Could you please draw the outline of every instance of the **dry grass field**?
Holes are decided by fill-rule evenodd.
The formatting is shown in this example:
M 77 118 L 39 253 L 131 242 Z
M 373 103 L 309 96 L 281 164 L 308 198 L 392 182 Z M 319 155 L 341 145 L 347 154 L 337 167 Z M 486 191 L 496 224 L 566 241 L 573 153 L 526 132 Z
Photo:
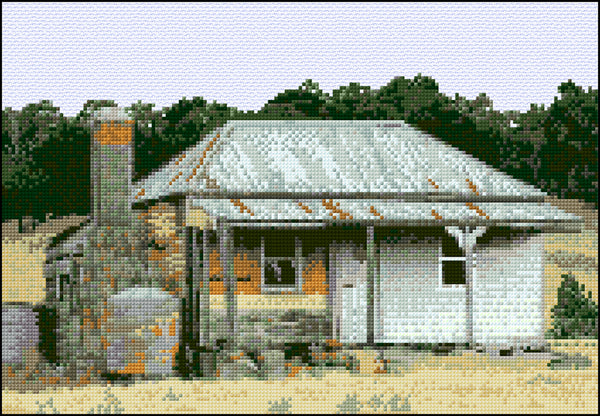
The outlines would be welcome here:
M 45 261 L 45 255 L 44 250 L 54 236 L 70 227 L 85 221 L 86 217 L 76 216 L 60 218 L 39 225 L 35 231 L 19 234 L 17 220 L 2 223 L 2 302 L 26 302 L 35 304 L 45 300 L 45 282 L 43 276 L 43 265 Z
M 91 410 L 115 413 L 264 413 L 270 412 L 315 413 L 357 412 L 362 413 L 463 413 L 598 413 L 598 346 L 594 340 L 553 342 L 552 350 L 570 355 L 569 361 L 551 368 L 547 357 L 494 357 L 466 352 L 456 356 L 436 356 L 421 353 L 410 366 L 402 368 L 398 373 L 374 374 L 373 352 L 361 351 L 361 374 L 353 374 L 340 370 L 329 370 L 321 377 L 314 377 L 302 371 L 295 376 L 280 380 L 267 381 L 248 378 L 240 380 L 183 381 L 176 379 L 138 383 L 128 386 L 107 386 L 93 385 L 77 388 L 50 388 L 38 393 L 21 394 L 13 391 L 3 391 L 2 413 L 33 413 L 37 412 L 86 413 Z
M 72 388 L 51 386 L 38 392 L 21 393 L 8 389 L 2 389 L 2 413 L 87 413 L 91 411 L 106 413 L 332 413 L 340 412 L 371 413 L 598 413 L 598 344 L 596 340 L 552 340 L 552 353 L 527 354 L 523 356 L 501 357 L 467 351 L 456 351 L 448 356 L 437 356 L 430 353 L 404 351 L 406 365 L 392 362 L 380 366 L 375 351 L 352 351 L 359 362 L 359 372 L 355 374 L 339 369 L 328 369 L 318 376 L 304 368 L 295 370 L 283 380 L 260 380 L 253 378 L 230 380 L 183 381 L 175 378 L 155 382 L 147 381 L 128 385 L 90 385 Z M 551 309 L 556 301 L 556 292 L 562 273 L 572 272 L 598 303 L 597 258 L 598 235 L 597 226 L 576 234 L 549 234 L 545 235 L 546 317 L 547 327 L 551 326 Z M 6 238 L 3 224 L 2 258 L 2 301 L 40 302 L 45 296 L 42 276 L 43 246 L 59 227 L 48 227 L 18 238 Z

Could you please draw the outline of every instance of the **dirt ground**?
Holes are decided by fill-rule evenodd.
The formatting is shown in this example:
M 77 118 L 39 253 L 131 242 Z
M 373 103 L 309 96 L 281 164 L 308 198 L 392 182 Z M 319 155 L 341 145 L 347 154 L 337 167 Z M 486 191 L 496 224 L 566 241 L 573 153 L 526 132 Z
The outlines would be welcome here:
M 183 381 L 175 378 L 158 381 L 139 382 L 128 386 L 92 385 L 76 388 L 48 388 L 37 393 L 21 393 L 3 389 L 2 413 L 86 413 L 90 412 L 135 413 L 365 413 L 598 413 L 598 343 L 594 340 L 552 341 L 552 353 L 535 353 L 522 356 L 502 357 L 464 351 L 456 351 L 447 356 L 436 356 L 430 353 L 404 351 L 399 356 L 408 360 L 391 360 L 384 365 L 376 358 L 376 351 L 354 351 L 359 358 L 360 371 L 354 374 L 341 369 L 329 369 L 321 376 L 314 376 L 305 368 L 282 380 L 259 380 L 252 378 L 236 380 Z

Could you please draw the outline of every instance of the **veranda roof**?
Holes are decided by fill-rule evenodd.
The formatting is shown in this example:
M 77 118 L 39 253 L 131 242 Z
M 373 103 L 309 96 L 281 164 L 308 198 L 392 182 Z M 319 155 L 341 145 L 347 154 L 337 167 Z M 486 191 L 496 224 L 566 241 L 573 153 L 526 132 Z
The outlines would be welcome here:
M 486 225 L 494 225 L 504 223 L 516 224 L 520 223 L 527 224 L 554 223 L 566 226 L 580 223 L 581 219 L 573 214 L 567 213 L 551 205 L 542 203 L 502 203 L 490 202 L 486 203 L 454 202 L 449 203 L 439 202 L 405 202 L 390 200 L 368 199 L 305 199 L 301 200 L 279 199 L 196 199 L 191 202 L 191 208 L 202 209 L 207 216 L 218 220 L 232 222 L 370 222 L 377 224 L 402 224 L 425 225 L 456 223 L 468 223 Z

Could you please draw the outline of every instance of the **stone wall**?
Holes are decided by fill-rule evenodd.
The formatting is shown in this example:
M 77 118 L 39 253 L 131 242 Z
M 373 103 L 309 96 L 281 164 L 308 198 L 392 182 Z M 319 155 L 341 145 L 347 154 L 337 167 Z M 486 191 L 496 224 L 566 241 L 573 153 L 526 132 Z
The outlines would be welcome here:
M 153 376 L 158 375 L 163 376 L 172 375 L 175 364 L 175 355 L 178 351 L 180 304 L 178 298 L 157 288 L 130 288 L 108 298 L 108 311 L 109 315 L 105 327 L 107 331 L 105 343 L 107 351 L 107 368 L 109 372 L 115 372 L 119 374 L 141 374 Z
M 144 212 L 138 213 L 138 218 L 143 221 L 147 228 L 148 254 L 148 266 L 156 271 L 156 277 L 158 286 L 173 295 L 181 296 L 183 288 L 185 263 L 183 242 L 182 237 L 178 232 L 176 224 L 176 205 L 167 203 L 160 203 L 150 207 Z
M 331 323 L 325 308 L 302 308 L 286 307 L 282 305 L 280 308 L 257 308 L 237 309 L 236 313 L 235 342 L 240 349 L 258 352 L 270 349 L 280 349 L 291 343 L 324 344 L 327 339 L 331 339 Z M 220 339 L 228 339 L 230 335 L 226 321 L 226 309 L 222 307 L 212 307 L 210 311 L 210 344 L 215 347 Z M 258 295 L 256 300 L 278 295 Z

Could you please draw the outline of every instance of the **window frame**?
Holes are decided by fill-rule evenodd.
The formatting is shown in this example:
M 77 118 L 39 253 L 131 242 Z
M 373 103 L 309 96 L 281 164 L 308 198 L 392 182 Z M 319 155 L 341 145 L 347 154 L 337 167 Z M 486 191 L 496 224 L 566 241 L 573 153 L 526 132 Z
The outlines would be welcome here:
M 295 251 L 294 256 L 284 257 L 270 257 L 265 256 L 265 237 L 264 234 L 261 238 L 261 293 L 270 294 L 279 294 L 291 292 L 298 294 L 302 294 L 302 270 L 303 266 L 302 251 L 302 244 L 301 240 L 297 235 L 295 238 Z M 282 260 L 290 260 L 295 272 L 295 276 L 294 285 L 281 285 L 265 284 L 265 269 L 267 262 L 281 261 Z
M 463 289 L 466 285 L 466 255 L 462 256 L 443 256 L 443 249 L 442 242 L 440 239 L 439 254 L 438 266 L 439 276 L 439 287 L 446 289 Z M 444 283 L 443 262 L 446 261 L 459 261 L 463 262 L 464 266 L 464 283 Z M 461 248 L 461 249 L 464 254 L 464 249 Z

